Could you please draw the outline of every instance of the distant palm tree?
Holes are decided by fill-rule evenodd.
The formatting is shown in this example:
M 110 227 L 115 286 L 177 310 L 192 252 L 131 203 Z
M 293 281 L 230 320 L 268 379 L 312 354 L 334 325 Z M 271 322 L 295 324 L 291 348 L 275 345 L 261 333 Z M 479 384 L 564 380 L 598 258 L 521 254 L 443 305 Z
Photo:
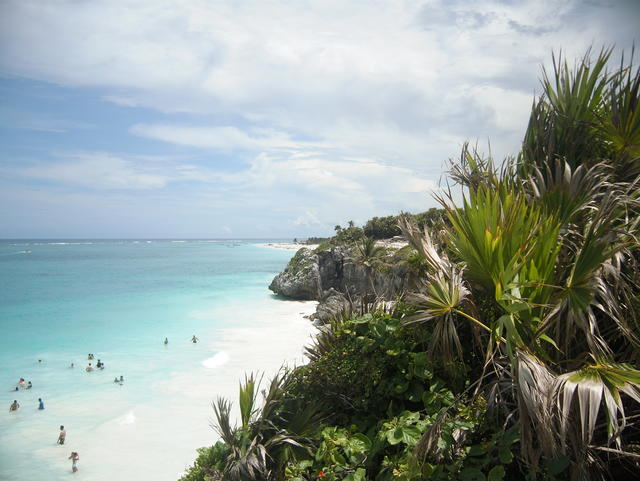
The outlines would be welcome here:
M 385 252 L 384 248 L 376 245 L 376 240 L 370 237 L 363 237 L 356 245 L 357 259 L 364 265 L 369 286 L 374 297 L 378 297 L 373 280 L 373 273 L 376 263 Z

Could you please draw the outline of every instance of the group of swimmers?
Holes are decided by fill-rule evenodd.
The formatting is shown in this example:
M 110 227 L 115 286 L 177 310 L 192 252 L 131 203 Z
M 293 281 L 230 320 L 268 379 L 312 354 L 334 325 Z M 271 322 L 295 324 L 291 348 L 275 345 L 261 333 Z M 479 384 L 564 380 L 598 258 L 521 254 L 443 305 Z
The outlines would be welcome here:
M 96 368 L 102 370 L 105 368 L 105 365 L 99 358 L 96 364 Z M 92 363 L 88 363 L 88 364 L 85 369 L 85 371 L 90 372 L 94 370 Z M 95 359 L 94 354 L 90 353 L 89 352 L 87 359 L 89 360 L 93 360 Z M 73 363 L 71 363 L 70 368 L 71 368 L 75 367 Z
M 196 343 L 199 341 L 199 337 L 198 339 L 195 334 L 194 334 L 191 339 L 191 342 L 195 344 Z M 169 342 L 167 337 L 165 337 L 164 341 L 164 345 L 168 345 Z
M 15 399 L 11 404 L 9 408 L 9 412 L 16 411 L 20 406 L 21 405 Z M 44 403 L 42 399 L 43 398 L 38 398 L 38 410 L 45 410 Z
M 33 386 L 31 381 L 30 381 L 27 383 L 26 383 L 24 378 L 21 377 L 18 382 L 16 386 L 12 391 L 19 391 L 20 388 L 29 389 L 31 389 Z
M 76 473 L 78 470 L 77 463 L 80 458 L 78 452 L 72 451 L 68 459 L 72 460 L 72 472 Z M 31 381 L 26 382 L 24 378 L 21 377 L 14 391 L 19 391 L 20 388 L 27 389 L 31 389 L 33 386 Z M 57 444 L 63 445 L 65 443 L 66 435 L 66 431 L 63 425 L 61 424 Z M 17 411 L 20 406 L 17 400 L 14 400 L 9 407 L 9 412 Z M 96 368 L 102 370 L 105 368 L 105 364 L 99 358 L 96 364 Z M 43 399 L 38 397 L 38 410 L 45 410 Z M 120 377 L 115 377 L 113 382 L 123 385 L 124 381 L 124 378 L 121 374 Z M 90 372 L 94 370 L 92 363 L 88 363 L 84 371 Z M 194 334 L 191 339 L 192 343 L 196 344 L 199 340 Z M 87 359 L 90 360 L 96 359 L 93 353 L 89 353 Z M 168 345 L 168 339 L 166 336 L 163 344 Z M 68 368 L 75 368 L 73 361 Z M 38 363 L 42 364 L 42 359 L 38 359 Z

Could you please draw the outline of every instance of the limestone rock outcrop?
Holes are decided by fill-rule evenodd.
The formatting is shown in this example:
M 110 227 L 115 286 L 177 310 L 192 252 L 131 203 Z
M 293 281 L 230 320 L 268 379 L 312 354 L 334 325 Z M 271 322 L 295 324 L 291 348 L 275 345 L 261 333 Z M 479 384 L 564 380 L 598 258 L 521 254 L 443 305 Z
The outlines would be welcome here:
M 269 287 L 273 292 L 286 297 L 303 300 L 320 300 L 315 317 L 316 321 L 325 322 L 332 315 L 336 314 L 348 300 L 354 301 L 365 296 L 372 296 L 378 299 L 391 300 L 403 293 L 415 288 L 417 278 L 404 257 L 398 250 L 393 250 L 385 256 L 373 267 L 366 267 L 353 250 L 346 247 L 334 247 L 334 248 L 312 251 L 304 247 L 296 253 L 283 272 L 275 277 Z
M 270 284 L 269 289 L 275 293 L 289 298 L 301 300 L 318 300 L 322 293 L 320 289 L 317 255 L 311 250 L 306 248 L 301 248 L 296 253 L 287 266 L 284 271 L 277 275 Z

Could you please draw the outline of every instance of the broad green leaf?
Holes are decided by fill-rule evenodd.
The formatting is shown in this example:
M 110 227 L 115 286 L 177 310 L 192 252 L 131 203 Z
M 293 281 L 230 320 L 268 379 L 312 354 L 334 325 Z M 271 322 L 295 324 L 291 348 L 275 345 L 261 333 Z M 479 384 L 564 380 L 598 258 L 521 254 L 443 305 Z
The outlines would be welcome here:
M 398 427 L 394 429 L 387 431 L 386 436 L 388 442 L 392 445 L 396 445 L 403 441 L 402 427 Z
M 358 468 L 355 472 L 348 474 L 344 479 L 344 481 L 364 481 L 366 478 L 366 470 L 363 468 Z
M 462 470 L 460 474 L 460 479 L 463 481 L 485 481 L 486 477 L 485 476 L 480 469 L 472 467 L 467 467 Z
M 415 426 L 407 426 L 402 429 L 402 438 L 404 443 L 410 446 L 415 445 L 421 439 L 422 434 L 419 428 Z
M 510 463 L 513 459 L 513 454 L 509 448 L 503 447 L 499 449 L 499 457 L 500 461 L 504 464 L 506 464 Z
M 494 467 L 489 471 L 487 478 L 487 481 L 500 481 L 504 478 L 505 474 L 505 470 L 503 466 L 499 465 Z
M 371 442 L 369 438 L 365 435 L 361 433 L 357 433 L 352 435 L 348 443 L 349 448 L 357 452 L 365 452 L 369 450 L 371 446 Z

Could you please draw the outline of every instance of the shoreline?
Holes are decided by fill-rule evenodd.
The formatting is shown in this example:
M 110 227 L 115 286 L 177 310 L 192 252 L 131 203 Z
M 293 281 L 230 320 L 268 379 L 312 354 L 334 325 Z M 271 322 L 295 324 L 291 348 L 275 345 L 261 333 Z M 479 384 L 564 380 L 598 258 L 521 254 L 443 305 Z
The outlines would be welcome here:
M 33 392 L 21 391 L 19 397 L 22 405 L 18 412 L 5 419 L 5 441 L 31 456 L 1 464 L 0 478 L 8 481 L 26 478 L 57 480 L 67 479 L 70 471 L 68 456 L 71 450 L 80 452 L 79 477 L 96 481 L 106 481 L 119 478 L 176 481 L 197 458 L 196 448 L 213 445 L 218 437 L 208 424 L 213 417 L 211 403 L 220 395 L 234 403 L 233 417 L 237 419 L 238 383 L 248 372 L 264 373 L 265 383 L 283 366 L 301 365 L 307 362 L 303 353 L 317 329 L 304 317 L 315 311 L 316 301 L 295 301 L 276 299 L 265 293 L 247 306 L 244 301 L 235 300 L 209 311 L 191 312 L 200 319 L 226 318 L 226 322 L 198 333 L 201 341 L 196 345 L 171 338 L 168 346 L 143 344 L 138 352 L 126 352 L 126 360 L 113 351 L 107 355 L 107 372 L 83 373 L 79 364 L 74 371 L 63 365 L 52 379 L 35 382 Z M 55 385 L 62 391 L 45 397 L 46 410 L 31 413 L 31 397 Z M 67 443 L 63 446 L 54 444 L 60 419 L 67 429 Z M 72 385 L 77 382 L 92 386 L 82 392 L 64 395 L 64 385 Z M 124 372 L 126 383 L 114 387 L 112 380 L 115 369 Z M 6 392 L 2 397 L 13 397 L 14 393 Z
M 294 250 L 296 251 L 302 248 L 306 248 L 310 250 L 313 250 L 319 247 L 319 244 L 311 244 L 289 243 L 262 243 L 260 244 L 254 244 L 257 246 L 267 248 L 283 250 Z

